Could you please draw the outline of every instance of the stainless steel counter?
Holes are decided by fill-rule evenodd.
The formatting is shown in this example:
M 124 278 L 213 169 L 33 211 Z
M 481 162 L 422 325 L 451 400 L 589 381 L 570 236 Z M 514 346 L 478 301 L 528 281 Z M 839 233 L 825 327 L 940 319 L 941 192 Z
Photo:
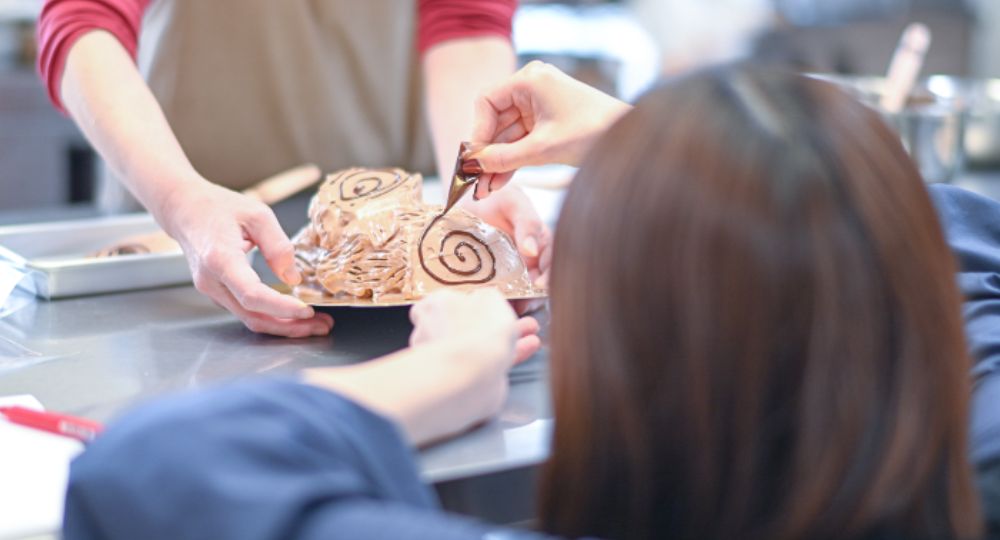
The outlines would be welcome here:
M 106 422 L 135 404 L 164 395 L 196 389 L 249 376 L 291 376 L 305 368 L 361 362 L 405 347 L 411 329 L 406 308 L 362 309 L 338 308 L 331 310 L 336 322 L 331 337 L 288 339 L 255 335 L 234 317 L 188 286 L 32 303 L 0 321 L 0 395 L 34 394 L 48 408 Z M 528 518 L 531 511 L 532 467 L 547 457 L 551 423 L 544 348 L 537 356 L 513 370 L 509 398 L 498 418 L 465 434 L 421 451 L 420 465 L 424 478 L 436 484 L 443 501 L 453 510 L 506 522 Z M 299 197 L 275 207 L 280 221 L 288 232 L 294 232 L 303 224 L 308 197 Z M 507 502 L 486 496 L 499 490 L 514 494 Z M 258 257 L 255 266 L 266 280 L 274 279 Z M 432 197 L 437 186 L 429 185 Z
M 358 309 L 339 308 L 332 312 L 337 323 L 330 338 L 284 339 L 256 335 L 244 328 L 239 321 L 188 286 L 138 292 L 34 303 L 0 321 L 0 395 L 28 393 L 37 396 L 47 408 L 105 421 L 136 403 L 166 394 L 195 389 L 251 375 L 290 376 L 304 368 L 347 364 L 367 360 L 405 347 L 410 328 L 406 308 Z M 513 371 L 511 395 L 499 419 L 454 440 L 426 449 L 422 454 L 422 470 L 429 481 L 454 480 L 537 463 L 545 456 L 549 417 L 543 353 Z

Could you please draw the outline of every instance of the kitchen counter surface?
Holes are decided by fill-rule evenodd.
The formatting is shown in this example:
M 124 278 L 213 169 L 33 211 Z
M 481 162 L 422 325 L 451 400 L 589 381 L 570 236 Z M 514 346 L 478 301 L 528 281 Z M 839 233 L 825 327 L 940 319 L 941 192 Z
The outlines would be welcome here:
M 0 395 L 33 394 L 49 409 L 104 421 L 143 401 L 251 376 L 291 377 L 304 368 L 343 365 L 368 360 L 405 347 L 411 330 L 407 308 L 352 309 L 339 307 L 331 311 L 336 321 L 332 336 L 301 339 L 289 339 L 256 335 L 245 328 L 241 322 L 188 285 L 117 294 L 31 302 L 0 321 Z M 534 466 L 546 458 L 551 425 L 546 369 L 547 349 L 511 371 L 511 389 L 505 407 L 496 419 L 453 439 L 420 451 L 419 464 L 423 477 L 435 485 L 446 508 L 505 523 L 530 518 Z M 280 222 L 290 234 L 305 222 L 308 196 L 299 196 L 274 207 Z M 0 222 L 48 220 L 55 214 L 51 208 L 34 215 L 21 211 L 16 216 L 0 213 Z M 254 265 L 267 282 L 275 281 L 259 256 Z M 437 197 L 441 187 L 430 182 L 426 187 L 427 197 Z M 75 208 L 69 212 L 73 219 L 89 217 L 87 209 Z M 555 215 L 552 204 L 544 215 Z M 494 496 L 508 492 L 498 503 Z
M 288 339 L 257 335 L 244 328 L 241 322 L 188 285 L 142 291 L 32 303 L 0 321 L 0 396 L 26 393 L 35 395 L 47 408 L 105 421 L 135 404 L 156 397 L 254 375 L 291 376 L 304 368 L 341 365 L 368 360 L 405 347 L 411 329 L 406 308 L 332 309 L 336 323 L 331 337 Z M 422 450 L 420 457 L 423 475 L 431 482 L 450 481 L 535 464 L 545 458 L 551 424 L 545 371 L 546 349 L 511 372 L 511 390 L 506 407 L 497 419 L 460 437 Z M 280 222 L 290 234 L 304 223 L 309 196 L 299 196 L 274 207 Z M 259 256 L 254 264 L 266 281 L 275 281 Z M 427 197 L 437 197 L 441 187 L 430 181 L 426 186 Z M 74 218 L 84 213 L 76 208 Z

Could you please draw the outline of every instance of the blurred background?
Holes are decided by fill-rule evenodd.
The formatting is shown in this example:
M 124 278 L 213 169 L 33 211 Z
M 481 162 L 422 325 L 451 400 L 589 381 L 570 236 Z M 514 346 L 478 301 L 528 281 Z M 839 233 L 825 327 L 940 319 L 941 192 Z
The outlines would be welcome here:
M 551 1 L 523 0 L 515 21 L 514 40 L 522 63 L 541 58 L 604 90 L 631 101 L 661 76 L 675 74 L 712 63 L 750 57 L 791 65 L 804 71 L 858 75 L 883 75 L 903 28 L 914 20 L 927 24 L 935 36 L 922 73 L 972 77 L 1000 77 L 1000 0 L 689 0 Z M 0 208 L 11 222 L 19 211 L 43 208 L 88 208 L 91 203 L 100 162 L 69 120 L 52 110 L 34 71 L 35 54 L 34 25 L 43 0 L 0 0 Z

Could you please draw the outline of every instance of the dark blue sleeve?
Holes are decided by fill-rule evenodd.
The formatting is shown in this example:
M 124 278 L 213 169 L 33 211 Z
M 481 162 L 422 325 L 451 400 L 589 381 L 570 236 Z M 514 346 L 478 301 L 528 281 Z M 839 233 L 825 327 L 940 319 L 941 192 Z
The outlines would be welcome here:
M 953 186 L 933 185 L 930 189 L 950 246 L 960 266 L 957 281 L 964 298 L 963 311 L 967 339 L 975 364 L 973 371 L 975 382 L 972 407 L 971 432 L 972 459 L 977 465 L 1000 459 L 1000 202 Z
M 142 407 L 113 425 L 72 463 L 63 534 L 67 540 L 90 539 L 323 539 L 479 539 L 491 532 L 505 538 L 530 538 L 535 535 L 518 531 L 497 531 L 495 527 L 443 513 L 432 491 L 418 478 L 412 454 L 393 424 L 336 394 L 293 381 L 259 380 L 176 397 Z

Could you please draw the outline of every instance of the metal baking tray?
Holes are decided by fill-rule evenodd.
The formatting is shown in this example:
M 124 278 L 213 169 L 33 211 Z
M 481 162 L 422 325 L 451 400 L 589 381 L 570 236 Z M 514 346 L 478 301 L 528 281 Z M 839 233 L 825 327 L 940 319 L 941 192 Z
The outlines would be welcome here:
M 191 282 L 191 275 L 182 252 L 141 254 L 104 258 L 92 258 L 87 255 L 133 235 L 155 232 L 159 228 L 149 214 L 131 214 L 80 220 L 0 227 L 0 264 L 9 264 L 30 274 L 37 296 L 48 299 L 116 292 L 187 283 Z

